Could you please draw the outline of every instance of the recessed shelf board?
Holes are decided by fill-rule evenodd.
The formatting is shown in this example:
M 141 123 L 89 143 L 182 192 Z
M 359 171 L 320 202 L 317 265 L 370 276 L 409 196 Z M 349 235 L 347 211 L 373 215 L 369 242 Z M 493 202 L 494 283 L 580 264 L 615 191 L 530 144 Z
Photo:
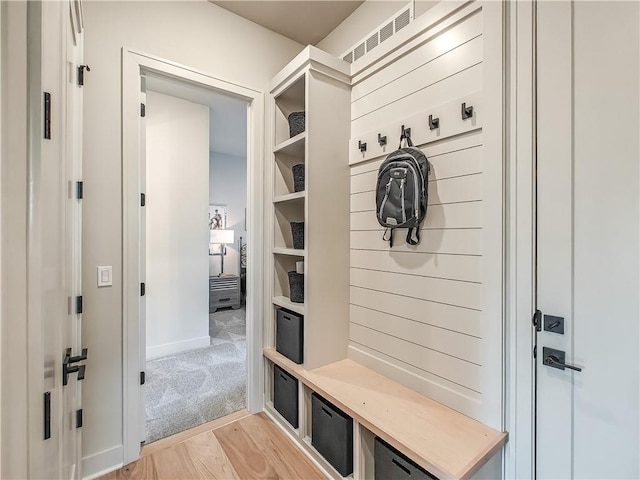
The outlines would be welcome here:
M 291 302 L 289 298 L 282 296 L 277 296 L 272 298 L 272 302 L 273 304 L 287 309 L 299 314 L 304 315 L 305 313 L 305 304 Z
M 305 131 L 287 140 L 280 143 L 274 147 L 273 152 L 274 153 L 300 158 L 304 159 L 304 155 L 305 141 L 307 136 L 307 132 Z
M 304 258 L 306 254 L 306 250 L 302 249 L 285 248 L 277 247 L 273 249 L 273 253 L 275 254 L 282 255 L 294 256 Z
M 280 195 L 274 198 L 273 203 L 280 203 L 287 202 L 295 200 L 302 199 L 306 198 L 306 191 L 302 191 L 293 193 L 290 194 Z

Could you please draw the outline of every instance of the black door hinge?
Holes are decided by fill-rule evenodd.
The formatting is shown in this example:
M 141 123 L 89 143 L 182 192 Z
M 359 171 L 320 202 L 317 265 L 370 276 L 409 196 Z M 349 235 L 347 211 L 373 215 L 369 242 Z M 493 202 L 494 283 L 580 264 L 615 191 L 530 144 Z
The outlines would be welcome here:
M 141 371 L 140 374 L 140 385 L 144 385 L 146 382 L 146 375 L 144 371 Z
M 44 139 L 51 139 L 51 94 L 48 92 L 44 92 Z
M 88 65 L 81 65 L 78 67 L 78 77 L 77 81 L 79 86 L 83 86 L 84 84 L 84 78 L 85 68 L 87 72 L 88 72 L 92 71 Z
M 533 349 L 533 358 L 536 359 L 537 357 L 537 345 L 535 345 Z
M 51 392 L 45 392 L 44 395 L 44 440 L 51 439 Z
M 81 296 L 77 296 L 76 299 L 76 314 L 82 314 L 83 312 L 83 297 Z
M 140 296 L 145 296 L 146 290 L 146 285 L 145 283 L 141 283 L 140 286 Z
M 140 115 L 141 117 L 145 117 L 146 115 L 146 107 L 144 103 L 141 103 L 140 106 Z
M 78 181 L 77 183 L 76 181 L 76 189 L 77 199 L 83 199 L 83 183 L 82 181 Z
M 143 208 L 146 204 L 146 195 L 145 193 L 141 193 L 140 202 L 140 204 Z
M 534 314 L 532 319 L 532 323 L 538 333 L 542 330 L 542 313 L 540 310 L 536 310 Z
M 81 428 L 83 425 L 83 409 L 80 409 L 76 411 L 76 428 Z

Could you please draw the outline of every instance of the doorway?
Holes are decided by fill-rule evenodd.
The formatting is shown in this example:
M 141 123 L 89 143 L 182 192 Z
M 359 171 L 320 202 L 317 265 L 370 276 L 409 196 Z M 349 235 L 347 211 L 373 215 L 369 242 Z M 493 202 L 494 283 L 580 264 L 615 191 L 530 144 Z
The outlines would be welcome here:
M 247 182 L 247 101 L 151 72 L 143 76 L 144 113 L 141 122 L 145 139 L 141 181 L 144 199 L 141 215 L 141 253 L 144 293 L 141 297 L 140 321 L 145 354 L 144 415 L 144 440 L 150 443 L 246 408 L 246 266 L 240 267 L 248 241 L 245 221 Z
M 239 291 L 243 282 L 246 286 L 246 364 L 242 368 L 245 378 L 246 392 L 241 399 L 249 411 L 254 412 L 260 410 L 260 393 L 262 389 L 261 361 L 262 313 L 262 263 L 262 182 L 263 94 L 163 60 L 124 50 L 123 87 L 124 197 L 125 223 L 123 231 L 125 250 L 124 358 L 125 392 L 125 464 L 139 458 L 140 442 L 146 441 L 145 411 L 140 408 L 144 401 L 148 370 L 145 366 L 147 359 L 145 323 L 142 319 L 149 316 L 147 301 L 151 298 L 153 280 L 144 276 L 151 271 L 146 264 L 147 256 L 141 254 L 140 240 L 149 241 L 149 233 L 141 226 L 146 224 L 154 197 L 145 195 L 145 207 L 141 207 L 141 194 L 147 189 L 145 166 L 142 162 L 147 131 L 143 127 L 147 112 L 142 117 L 140 103 L 151 102 L 144 95 L 167 95 L 154 90 L 162 89 L 155 82 L 160 79 L 181 91 L 197 91 L 242 104 L 245 113 L 243 143 L 246 150 L 246 227 L 244 207 L 237 223 L 242 230 L 234 233 L 234 242 L 215 243 L 209 228 L 211 202 L 233 204 L 229 199 L 208 198 L 208 184 L 204 201 L 197 207 L 202 210 L 202 221 L 193 222 L 203 245 L 204 270 L 198 263 L 204 281 L 198 280 L 197 289 L 204 292 L 204 311 L 207 320 L 203 332 L 202 328 L 191 338 L 208 343 L 191 352 L 204 351 L 213 343 L 223 344 L 210 339 L 209 304 L 211 286 L 209 268 L 224 259 L 224 273 L 238 276 Z M 239 271 L 244 257 L 246 276 Z M 231 305 L 233 311 L 242 311 L 242 305 Z M 190 103 L 208 103 L 196 99 L 190 97 Z M 195 406 L 193 410 L 202 413 L 205 408 Z M 227 219 L 231 228 L 231 213 L 228 209 Z M 199 365 L 207 362 L 200 359 L 193 363 Z M 216 251 L 225 255 L 215 256 Z M 141 86 L 147 93 L 141 93 Z

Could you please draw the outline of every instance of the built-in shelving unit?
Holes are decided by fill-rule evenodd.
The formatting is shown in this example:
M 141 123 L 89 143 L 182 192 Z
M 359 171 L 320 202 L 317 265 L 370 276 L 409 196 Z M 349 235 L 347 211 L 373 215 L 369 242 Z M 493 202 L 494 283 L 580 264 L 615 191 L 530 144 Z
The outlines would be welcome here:
M 272 154 L 269 169 L 272 177 L 270 194 L 271 206 L 267 223 L 271 225 L 269 255 L 271 260 L 269 300 L 265 340 L 267 348 L 274 349 L 277 310 L 283 308 L 303 316 L 303 366 L 308 369 L 320 367 L 346 358 L 349 333 L 349 188 L 348 144 L 350 135 L 350 81 L 348 64 L 313 47 L 307 47 L 274 79 L 271 90 Z M 332 477 L 341 477 L 311 445 L 311 391 L 299 382 L 299 427 L 294 429 L 273 407 L 273 362 L 265 358 L 265 408 L 311 457 L 315 459 Z M 289 274 L 299 262 L 304 262 L 304 304 L 290 301 Z M 305 131 L 290 138 L 288 118 L 292 112 L 305 112 Z M 304 248 L 294 248 L 291 222 L 304 222 Z M 304 190 L 295 191 L 293 171 L 295 165 L 304 165 Z

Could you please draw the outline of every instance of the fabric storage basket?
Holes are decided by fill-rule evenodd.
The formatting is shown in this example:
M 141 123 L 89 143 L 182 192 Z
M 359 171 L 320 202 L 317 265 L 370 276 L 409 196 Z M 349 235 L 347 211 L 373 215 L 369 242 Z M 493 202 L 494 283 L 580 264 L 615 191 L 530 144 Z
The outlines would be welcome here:
M 292 112 L 288 117 L 290 137 L 293 137 L 305 131 L 305 112 L 303 111 L 301 112 Z
M 398 480 L 439 480 L 387 443 L 378 437 L 376 437 L 374 447 L 374 480 L 387 480 L 391 479 Z
M 274 365 L 274 376 L 273 380 L 274 388 L 274 408 L 290 423 L 293 428 L 298 428 L 298 383 L 297 379 L 277 365 Z
M 288 272 L 290 292 L 290 301 L 294 303 L 304 303 L 304 274 L 299 274 L 295 271 Z
M 352 418 L 316 393 L 312 393 L 312 446 L 345 478 L 353 472 L 353 422 Z
M 304 228 L 305 222 L 291 222 L 291 227 L 293 243 L 293 249 L 304 249 Z
M 297 164 L 292 167 L 293 178 L 294 184 L 294 192 L 300 192 L 305 190 L 305 164 Z
M 303 325 L 303 316 L 293 312 L 283 309 L 278 309 L 276 321 L 276 350 L 297 364 L 303 364 L 303 340 L 304 336 Z

